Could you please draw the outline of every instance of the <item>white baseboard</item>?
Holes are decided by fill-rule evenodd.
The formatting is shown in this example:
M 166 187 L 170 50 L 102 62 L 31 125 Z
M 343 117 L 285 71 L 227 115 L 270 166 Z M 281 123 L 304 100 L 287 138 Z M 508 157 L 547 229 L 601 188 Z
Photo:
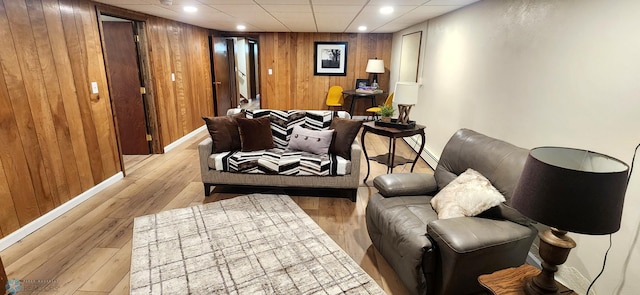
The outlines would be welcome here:
M 179 139 L 164 147 L 164 152 L 166 153 L 193 137 L 200 132 L 206 129 L 206 125 L 204 125 L 187 134 Z
M 439 159 L 428 150 L 425 148 L 421 151 L 420 152 L 420 156 L 431 168 L 435 170 L 436 167 Z M 422 138 L 419 136 L 411 136 L 413 137 L 409 137 L 403 138 L 408 145 L 415 151 L 418 152 L 419 146 L 420 148 L 421 143 L 419 139 Z
M 10 234 L 1 239 L 0 240 L 0 251 L 1 251 L 18 242 L 25 237 L 34 232 L 43 226 L 72 209 L 78 205 L 94 196 L 101 191 L 120 180 L 123 179 L 124 175 L 121 171 L 84 192 L 57 207 Z

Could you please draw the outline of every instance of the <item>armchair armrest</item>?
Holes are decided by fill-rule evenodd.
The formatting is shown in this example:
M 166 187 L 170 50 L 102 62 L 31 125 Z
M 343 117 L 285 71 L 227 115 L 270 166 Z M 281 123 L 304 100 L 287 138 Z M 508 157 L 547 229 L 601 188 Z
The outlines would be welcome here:
M 442 294 L 458 294 L 463 290 L 470 291 L 469 286 L 476 286 L 478 291 L 482 290 L 477 281 L 478 275 L 490 273 L 500 269 L 518 266 L 525 262 L 528 253 L 537 231 L 534 227 L 521 225 L 507 220 L 496 220 L 474 217 L 455 218 L 431 221 L 427 226 L 427 232 L 437 246 L 440 257 L 441 267 Z
M 428 224 L 427 231 L 434 239 L 442 241 L 444 245 L 457 253 L 466 253 L 496 246 L 524 239 L 533 238 L 536 232 L 535 229 L 517 224 L 506 220 L 496 220 L 474 217 L 462 217 L 449 219 L 435 220 Z
M 395 174 L 388 174 L 377 176 L 373 182 L 375 188 L 385 197 L 420 195 L 425 195 L 437 191 L 437 186 L 435 178 L 433 174 L 421 173 L 397 173 Z

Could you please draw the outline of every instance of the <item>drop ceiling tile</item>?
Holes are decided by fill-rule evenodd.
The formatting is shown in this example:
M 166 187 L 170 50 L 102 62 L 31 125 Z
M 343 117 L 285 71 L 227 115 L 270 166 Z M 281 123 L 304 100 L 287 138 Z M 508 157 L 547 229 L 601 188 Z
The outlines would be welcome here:
M 308 5 L 262 5 L 262 7 L 266 10 L 271 13 L 293 13 L 291 12 L 300 13 L 311 13 L 311 7 Z
M 261 5 L 270 5 L 268 4 L 275 5 L 309 5 L 309 0 L 255 0 L 255 2 Z
M 394 33 L 402 30 L 411 26 L 408 26 L 404 24 L 398 24 L 390 23 L 382 26 L 371 31 L 371 33 Z
M 401 17 L 393 21 L 394 22 L 411 24 L 415 24 L 419 23 L 424 22 L 425 19 L 436 17 L 457 9 L 460 7 L 458 6 L 421 6 L 407 13 Z
M 125 4 L 132 5 L 142 5 L 146 4 L 155 5 L 160 5 L 160 1 L 158 0 L 96 0 L 96 2 L 113 5 L 127 5 Z
M 311 2 L 314 6 L 319 5 L 326 5 L 345 6 L 360 6 L 360 7 L 364 6 L 367 2 L 367 0 L 310 0 Z
M 259 6 L 255 5 L 208 5 L 223 12 L 228 13 L 240 13 L 244 14 L 259 13 L 264 13 L 265 11 L 264 9 Z
M 429 2 L 429 0 L 396 0 L 392 1 L 384 0 L 372 0 L 367 3 L 369 7 L 370 6 L 406 6 L 406 5 L 413 6 L 418 6 L 423 5 Z M 455 1 L 460 1 L 458 0 L 452 0 Z M 448 1 L 450 0 L 446 0 L 444 1 Z
M 300 32 L 316 32 L 316 26 L 312 12 L 306 13 L 275 13 L 272 15 L 288 28 L 299 28 Z
M 341 12 L 335 12 L 333 13 L 317 13 L 315 14 L 319 32 L 344 32 L 351 20 L 356 14 L 349 12 L 339 13 Z
M 342 14 L 344 13 L 343 17 L 348 16 L 347 12 L 348 13 L 352 13 L 352 17 L 351 18 L 355 17 L 356 14 L 362 10 L 362 6 L 355 6 L 351 5 L 347 6 L 325 5 L 314 5 L 312 10 L 316 13 L 337 13 Z
M 396 19 L 401 17 L 405 14 L 412 10 L 417 8 L 419 6 L 400 6 L 395 9 L 393 13 L 388 15 L 384 15 L 380 14 L 377 7 L 366 6 L 362 11 L 354 20 L 351 24 L 346 30 L 348 32 L 358 32 L 357 28 L 362 25 L 367 26 L 369 30 L 373 30 L 382 26 Z
M 478 0 L 432 0 L 425 4 L 425 6 L 456 6 L 461 7 L 459 6 L 464 6 L 480 1 Z
M 253 5 L 256 3 L 252 0 L 196 0 L 204 4 L 217 5 Z
M 357 32 L 357 27 L 363 25 L 367 26 L 369 32 L 394 32 L 403 28 L 426 20 L 462 6 L 477 2 L 478 0 L 325 0 L 172 0 L 173 5 L 162 5 L 159 0 L 95 0 L 103 3 L 157 16 L 189 23 L 211 29 L 235 31 L 235 26 L 241 23 L 247 25 L 247 31 L 268 31 L 279 32 L 294 31 L 303 32 L 317 30 L 321 32 Z M 387 16 L 379 14 L 378 9 L 392 1 L 396 12 Z M 190 15 L 182 10 L 183 5 L 192 5 L 198 7 L 199 11 Z M 312 16 L 309 13 L 315 13 L 315 24 Z M 289 15 L 294 12 L 300 15 Z M 428 9 L 423 7 L 432 7 Z

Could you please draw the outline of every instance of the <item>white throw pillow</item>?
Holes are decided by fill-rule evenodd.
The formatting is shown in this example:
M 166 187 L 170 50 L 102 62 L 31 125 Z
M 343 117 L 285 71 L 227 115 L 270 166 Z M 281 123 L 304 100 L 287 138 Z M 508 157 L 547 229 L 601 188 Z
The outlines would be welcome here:
M 443 219 L 477 215 L 492 207 L 496 206 L 505 201 L 504 197 L 496 188 L 491 185 L 490 181 L 478 172 L 469 168 L 446 186 L 432 198 L 431 204 L 438 214 L 438 219 Z
M 294 126 L 288 146 L 288 149 L 304 151 L 319 155 L 323 155 L 327 154 L 333 137 L 334 130 L 312 130 L 300 127 L 301 126 Z

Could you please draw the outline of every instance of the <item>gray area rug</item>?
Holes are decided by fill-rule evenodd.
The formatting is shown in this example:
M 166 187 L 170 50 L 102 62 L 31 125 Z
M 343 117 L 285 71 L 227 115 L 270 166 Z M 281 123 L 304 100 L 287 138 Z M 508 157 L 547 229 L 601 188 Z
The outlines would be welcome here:
M 192 207 L 172 210 L 135 218 L 134 226 L 130 279 L 131 294 L 381 294 L 385 293 L 311 218 L 286 195 L 253 194 Z

